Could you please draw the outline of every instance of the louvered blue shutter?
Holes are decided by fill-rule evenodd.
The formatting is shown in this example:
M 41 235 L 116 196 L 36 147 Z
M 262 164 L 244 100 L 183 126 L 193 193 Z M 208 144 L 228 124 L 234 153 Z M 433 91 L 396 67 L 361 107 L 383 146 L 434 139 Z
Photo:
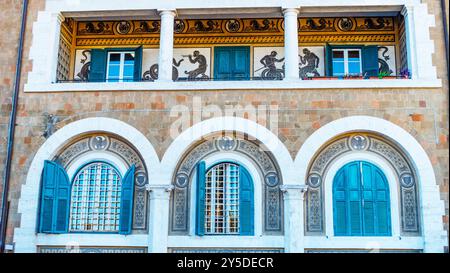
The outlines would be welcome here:
M 197 192 L 196 213 L 196 235 L 203 236 L 205 232 L 205 182 L 206 170 L 205 163 L 206 162 L 202 161 L 197 164 L 197 174 L 196 179 L 197 189 L 196 194 Z
M 361 186 L 361 179 L 359 166 L 359 162 L 353 162 L 346 165 L 345 179 L 347 184 L 348 204 L 348 211 L 350 231 L 350 235 L 355 236 L 362 236 L 362 209 Z
M 240 166 L 239 184 L 240 198 L 239 196 L 240 230 L 240 235 L 254 235 L 254 197 L 253 182 L 251 177 L 247 170 L 244 167 Z
M 375 217 L 374 194 L 376 194 L 376 191 L 374 183 L 372 165 L 362 161 L 362 180 L 363 200 L 364 204 L 363 209 L 363 220 L 364 236 L 371 236 L 375 235 Z
M 40 213 L 39 232 L 44 233 L 66 233 L 68 230 L 69 215 L 71 187 L 69 179 L 64 168 L 55 162 L 49 161 L 45 161 L 42 176 L 41 202 L 40 203 Z
M 336 236 L 347 235 L 347 221 L 346 196 L 344 174 L 344 170 L 341 169 L 336 175 L 333 182 L 333 195 L 334 225 L 334 232 Z
M 325 53 L 326 71 L 326 75 L 330 77 L 333 76 L 333 71 L 332 66 L 333 68 L 332 57 L 332 47 L 328 44 L 326 44 Z
M 125 235 L 131 233 L 132 219 L 133 203 L 134 187 L 134 183 L 135 167 L 133 164 L 122 179 L 121 203 L 120 210 L 120 220 L 119 233 Z
M 372 76 L 378 76 L 379 69 L 378 58 L 378 46 L 366 46 L 362 48 L 362 59 L 363 75 Z
M 139 81 L 141 80 L 142 70 L 142 62 L 143 48 L 144 47 L 140 46 L 135 51 L 134 71 L 134 81 Z
M 249 80 L 250 74 L 250 51 L 249 47 L 233 47 L 233 54 L 232 61 L 233 65 L 232 74 L 234 80 Z
M 107 62 L 106 55 L 106 51 L 102 49 L 92 49 L 91 54 L 91 63 L 90 70 L 89 81 L 94 82 L 101 82 L 106 81 L 106 66 Z

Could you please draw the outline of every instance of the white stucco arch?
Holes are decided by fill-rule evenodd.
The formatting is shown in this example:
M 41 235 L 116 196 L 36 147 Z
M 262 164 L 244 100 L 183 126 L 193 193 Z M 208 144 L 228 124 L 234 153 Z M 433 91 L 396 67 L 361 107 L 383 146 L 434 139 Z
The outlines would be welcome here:
M 376 133 L 387 137 L 395 142 L 408 156 L 417 174 L 419 198 L 423 239 L 423 248 L 425 252 L 442 252 L 447 244 L 447 233 L 444 231 L 442 217 L 445 213 L 444 204 L 440 197 L 439 187 L 436 183 L 436 178 L 432 164 L 427 154 L 423 148 L 414 137 L 402 128 L 389 121 L 379 118 L 368 116 L 352 116 L 339 119 L 331 122 L 325 125 L 313 133 L 304 143 L 300 149 L 294 161 L 295 168 L 303 183 L 305 183 L 308 169 L 315 155 L 321 148 L 326 143 L 336 136 L 346 133 L 358 131 L 363 131 Z
M 155 167 L 159 165 L 159 160 L 155 150 L 151 144 L 145 136 L 135 128 L 124 122 L 116 119 L 100 117 L 81 119 L 71 123 L 63 127 L 50 136 L 39 149 L 35 155 L 29 168 L 25 184 L 22 187 L 18 207 L 18 213 L 21 213 L 21 218 L 20 227 L 15 229 L 14 236 L 15 248 L 15 252 L 36 252 L 37 237 L 36 233 L 37 211 L 39 200 L 40 179 L 45 159 L 46 160 L 52 159 L 59 149 L 76 136 L 92 132 L 104 132 L 114 134 L 120 136 L 133 144 L 142 157 L 149 173 L 149 177 L 156 171 Z M 66 236 L 68 240 L 82 242 L 85 236 L 72 234 Z M 114 235 L 107 240 L 114 241 Z
M 204 137 L 214 133 L 226 131 L 247 134 L 248 136 L 260 141 L 272 154 L 281 172 L 283 184 L 292 184 L 299 180 L 294 176 L 293 161 L 286 147 L 275 134 L 263 126 L 253 121 L 247 119 L 236 117 L 225 116 L 221 117 L 213 118 L 200 122 L 189 128 L 182 133 L 174 140 L 165 153 L 161 161 L 160 169 L 165 171 L 159 172 L 157 180 L 163 183 L 170 184 L 178 163 L 182 157 L 193 144 Z

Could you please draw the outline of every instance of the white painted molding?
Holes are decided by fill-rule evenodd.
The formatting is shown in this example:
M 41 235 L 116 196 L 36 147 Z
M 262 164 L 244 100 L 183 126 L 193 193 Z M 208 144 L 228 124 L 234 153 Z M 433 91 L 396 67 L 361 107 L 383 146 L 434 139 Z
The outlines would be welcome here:
M 161 81 L 149 82 L 98 83 L 51 83 L 47 84 L 43 83 L 29 83 L 25 84 L 25 92 L 39 92 L 43 93 L 52 92 L 67 92 L 108 91 L 152 91 L 185 90 L 256 90 L 293 89 L 300 90 L 327 89 L 333 89 L 340 93 L 344 89 L 356 88 L 359 89 L 387 89 L 396 88 L 400 89 L 417 88 L 437 88 L 442 87 L 442 79 L 428 80 L 397 79 L 367 80 L 299 80 L 267 81 L 210 81 L 178 82 L 165 82 Z
M 415 138 L 402 128 L 384 119 L 368 116 L 352 116 L 333 121 L 325 125 L 316 131 L 306 139 L 295 158 L 294 165 L 298 175 L 305 184 L 308 168 L 312 161 L 317 151 L 326 143 L 337 136 L 348 132 L 363 131 L 376 133 L 394 141 L 408 156 L 416 172 L 418 180 L 418 186 L 422 231 L 424 244 L 423 248 L 425 252 L 443 252 L 444 248 L 448 243 L 447 238 L 447 234 L 444 230 L 442 217 L 445 213 L 444 203 L 440 197 L 439 187 L 436 183 L 436 178 L 433 167 L 429 158 L 425 151 Z

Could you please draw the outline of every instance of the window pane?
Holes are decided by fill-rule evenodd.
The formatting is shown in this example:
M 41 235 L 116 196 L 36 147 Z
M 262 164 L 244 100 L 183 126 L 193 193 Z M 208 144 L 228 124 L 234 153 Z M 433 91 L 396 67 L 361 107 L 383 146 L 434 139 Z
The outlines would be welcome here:
M 352 50 L 348 51 L 348 56 L 349 60 L 354 59 L 358 59 L 358 61 L 360 57 L 359 54 L 359 50 Z
M 333 53 L 333 60 L 341 59 L 342 62 L 344 58 L 344 51 L 340 50 L 334 50 Z
M 341 76 L 345 74 L 345 71 L 344 62 L 340 62 L 336 61 L 333 60 L 333 76 Z
M 109 55 L 109 63 L 111 64 L 115 64 L 119 65 L 120 63 L 120 58 L 121 54 L 119 53 L 113 53 Z

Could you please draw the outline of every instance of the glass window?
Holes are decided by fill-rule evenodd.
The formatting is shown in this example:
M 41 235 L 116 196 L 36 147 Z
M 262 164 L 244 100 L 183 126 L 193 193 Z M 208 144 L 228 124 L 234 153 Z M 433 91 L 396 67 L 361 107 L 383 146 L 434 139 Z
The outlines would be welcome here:
M 364 161 L 356 161 L 347 164 L 339 170 L 334 178 L 333 185 L 334 232 L 336 236 L 391 236 L 390 215 L 389 192 L 388 181 L 383 173 L 379 168 L 372 164 Z
M 228 163 L 222 163 L 212 167 L 206 174 L 205 197 L 205 234 L 239 234 L 239 184 L 240 180 L 239 173 L 239 165 Z
M 135 57 L 135 52 L 108 52 L 107 76 L 107 82 L 114 82 L 133 81 L 134 77 Z
M 96 162 L 88 165 L 81 169 L 75 176 L 73 183 L 71 200 L 69 227 L 69 231 L 82 232 L 90 231 L 93 232 L 118 232 L 119 227 L 121 192 L 121 179 L 119 174 L 115 168 L 108 164 L 101 162 Z
M 362 73 L 361 50 L 359 49 L 333 49 L 332 57 L 333 75 L 334 76 L 356 75 L 360 75 Z

